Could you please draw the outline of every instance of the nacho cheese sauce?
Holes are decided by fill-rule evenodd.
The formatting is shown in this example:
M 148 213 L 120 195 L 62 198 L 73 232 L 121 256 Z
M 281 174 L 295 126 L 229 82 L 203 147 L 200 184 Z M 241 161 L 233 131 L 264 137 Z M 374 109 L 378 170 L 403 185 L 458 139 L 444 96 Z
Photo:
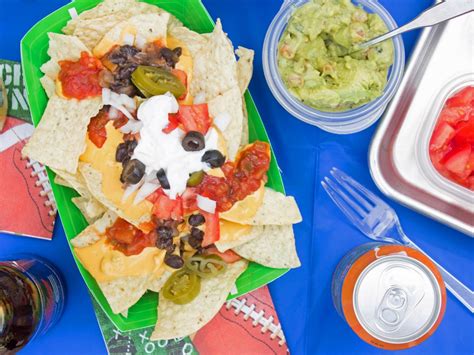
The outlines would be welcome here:
M 262 182 L 260 188 L 246 197 L 242 200 L 238 201 L 228 210 L 219 214 L 220 218 L 225 219 L 231 221 L 245 221 L 255 216 L 263 201 L 265 191 L 264 186 Z
M 248 225 L 245 225 L 233 222 L 228 221 L 221 219 L 219 223 L 220 228 L 220 232 L 219 241 L 222 242 L 236 241 L 247 235 L 249 235 L 252 231 L 252 226 Z
M 278 66 L 281 78 L 290 93 L 305 104 L 322 111 L 336 112 L 349 110 L 358 107 L 375 99 L 381 95 L 387 83 L 388 68 L 393 64 L 393 46 L 390 40 L 365 50 L 347 55 L 346 54 L 354 44 L 361 43 L 387 32 L 387 27 L 379 15 L 366 13 L 363 9 L 352 4 L 350 0 L 311 0 L 296 10 L 291 17 L 279 43 Z
M 140 139 L 131 159 L 137 159 L 146 165 L 146 172 L 148 175 L 161 169 L 164 169 L 170 185 L 170 189 L 164 191 L 172 200 L 185 191 L 187 181 L 191 173 L 202 170 L 206 171 L 210 170 L 209 166 L 201 161 L 202 157 L 207 150 L 218 150 L 218 133 L 214 128 L 210 128 L 205 137 L 205 149 L 198 151 L 185 151 L 182 145 L 184 134 L 182 130 L 176 129 L 169 133 L 164 133 L 163 129 L 167 127 L 169 123 L 168 116 L 171 113 L 176 113 L 179 107 L 175 98 L 171 95 L 159 95 L 151 98 L 143 102 L 140 106 L 137 113 L 138 118 L 143 124 L 140 133 Z
M 101 282 L 105 282 L 114 280 L 118 278 L 130 276 L 141 276 L 149 274 L 157 278 L 164 272 L 164 266 L 163 261 L 166 252 L 155 247 L 147 247 L 139 254 L 128 256 L 117 250 L 111 248 L 105 235 L 99 241 L 89 246 L 81 248 L 75 248 L 74 250 L 82 265 L 89 271 L 96 281 Z
M 131 194 L 125 201 L 122 201 L 124 190 L 120 181 L 120 176 L 122 172 L 122 163 L 116 162 L 115 157 L 117 146 L 124 141 L 122 132 L 114 128 L 113 121 L 109 121 L 105 126 L 107 138 L 101 148 L 98 148 L 90 139 L 86 139 L 86 149 L 80 158 L 80 162 L 92 164 L 90 165 L 101 174 L 102 180 L 102 191 L 105 197 L 115 204 L 123 213 L 127 217 L 132 220 L 139 220 L 143 216 L 149 214 L 152 208 L 152 204 L 145 200 L 137 204 L 133 203 L 136 193 Z

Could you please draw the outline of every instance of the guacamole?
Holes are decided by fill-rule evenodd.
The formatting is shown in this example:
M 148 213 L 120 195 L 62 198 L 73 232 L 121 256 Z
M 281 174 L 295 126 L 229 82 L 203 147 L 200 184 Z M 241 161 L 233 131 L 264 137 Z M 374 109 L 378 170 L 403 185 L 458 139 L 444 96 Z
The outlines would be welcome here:
M 349 49 L 355 44 L 360 43 L 387 32 L 387 27 L 378 15 L 368 13 L 348 0 L 312 0 L 295 10 L 291 17 L 279 43 L 278 64 L 281 77 L 290 92 L 305 104 L 323 111 L 345 111 L 362 105 L 373 100 L 381 95 L 387 82 L 388 71 L 393 62 L 393 44 L 390 40 L 365 50 L 347 55 Z

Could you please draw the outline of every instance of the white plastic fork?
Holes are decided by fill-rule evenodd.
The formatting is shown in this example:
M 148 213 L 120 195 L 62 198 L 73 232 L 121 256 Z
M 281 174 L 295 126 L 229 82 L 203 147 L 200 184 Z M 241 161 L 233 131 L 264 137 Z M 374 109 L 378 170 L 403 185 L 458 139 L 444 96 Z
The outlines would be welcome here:
M 330 172 L 332 178 L 326 177 L 321 182 L 322 186 L 334 202 L 354 225 L 364 234 L 369 238 L 378 241 L 400 244 L 416 249 L 423 253 L 436 265 L 442 276 L 447 289 L 467 308 L 474 313 L 474 292 L 472 291 L 430 257 L 406 236 L 401 227 L 398 217 L 393 209 L 377 196 L 350 177 L 343 172 L 333 167 Z

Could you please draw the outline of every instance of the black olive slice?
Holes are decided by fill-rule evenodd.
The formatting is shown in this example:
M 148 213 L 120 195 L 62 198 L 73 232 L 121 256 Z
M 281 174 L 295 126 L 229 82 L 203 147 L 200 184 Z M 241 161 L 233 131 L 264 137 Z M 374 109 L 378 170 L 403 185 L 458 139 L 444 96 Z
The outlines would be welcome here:
M 159 169 L 156 175 L 158 180 L 159 181 L 162 188 L 167 190 L 170 189 L 170 185 L 164 169 Z
M 217 150 L 207 150 L 202 157 L 202 162 L 204 162 L 208 164 L 213 168 L 217 168 L 222 166 L 225 162 L 225 156 L 224 156 Z
M 131 184 L 137 184 L 143 177 L 145 173 L 145 165 L 137 159 L 132 159 L 125 164 L 120 178 L 121 182 Z
M 194 131 L 189 131 L 185 136 L 182 141 L 182 146 L 185 151 L 199 151 L 204 149 L 205 147 L 205 139 L 201 132 Z

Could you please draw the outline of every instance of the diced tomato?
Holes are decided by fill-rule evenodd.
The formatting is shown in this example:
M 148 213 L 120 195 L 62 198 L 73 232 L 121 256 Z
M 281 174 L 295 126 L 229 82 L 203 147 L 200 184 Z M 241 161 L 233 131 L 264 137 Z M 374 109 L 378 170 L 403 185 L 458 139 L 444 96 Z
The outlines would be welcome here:
M 163 191 L 161 188 L 155 192 L 146 199 L 150 201 L 154 199 L 154 204 L 152 210 L 152 214 L 161 219 L 178 219 L 182 217 L 183 213 L 182 202 L 180 197 L 174 200 L 170 199 Z
M 193 131 L 197 131 L 205 135 L 212 123 L 212 121 L 209 115 L 207 103 L 203 104 L 191 105 L 180 105 L 177 115 L 179 122 L 183 125 L 185 132 Z
M 471 177 L 468 177 L 467 181 L 467 185 L 466 185 L 469 189 L 474 191 L 474 176 L 469 176 Z
M 114 120 L 113 124 L 116 129 L 118 129 L 125 125 L 128 121 L 129 120 L 122 112 L 118 111 L 119 118 L 118 116 L 118 118 Z
M 176 220 L 180 219 L 183 215 L 183 210 L 182 199 L 179 195 L 175 200 L 171 200 L 174 202 L 174 206 L 171 212 L 171 218 L 175 220 Z
M 196 189 L 194 188 L 188 187 L 181 196 L 183 209 L 184 214 L 190 214 L 198 210 L 197 201 L 197 196 Z
M 213 214 L 200 210 L 200 213 L 204 216 L 205 220 L 205 229 L 204 238 L 202 244 L 203 247 L 209 246 L 219 240 L 220 236 L 220 229 L 218 213 Z
M 160 196 L 162 192 L 161 193 L 160 189 L 158 189 L 156 190 L 145 198 L 148 201 L 154 204 L 157 200 L 159 196 Z
M 447 145 L 455 135 L 455 129 L 445 122 L 441 122 L 436 128 L 431 138 L 430 143 L 430 151 L 435 151 L 443 148 L 447 146 Z
M 473 182 L 474 168 L 474 85 L 463 89 L 448 99 L 440 114 L 437 125 L 431 138 L 429 150 L 431 160 L 437 171 L 448 179 L 469 189 L 474 190 Z
M 467 178 L 470 174 L 472 170 L 468 166 L 469 161 L 472 149 L 470 144 L 466 144 L 449 153 L 446 157 L 445 164 L 446 169 L 456 175 L 462 178 Z
M 177 115 L 178 114 L 169 114 L 168 117 L 169 122 L 167 126 L 163 130 L 162 129 L 163 133 L 168 134 L 178 127 L 179 125 L 179 119 Z
M 449 153 L 450 149 L 443 149 L 445 150 L 441 150 L 430 152 L 430 157 L 432 162 L 434 166 L 438 171 L 443 170 L 445 170 L 443 163 L 443 160 L 445 156 Z
M 224 252 L 219 252 L 217 248 L 214 246 L 210 246 L 212 247 L 207 248 L 205 252 L 208 254 L 213 254 L 217 255 L 223 259 L 226 263 L 233 263 L 237 261 L 242 259 L 242 257 L 230 249 Z
M 101 110 L 95 117 L 91 118 L 90 122 L 88 126 L 88 136 L 91 141 L 99 148 L 103 146 L 107 138 L 106 130 L 105 127 L 109 119 L 107 112 L 105 110 Z
M 181 96 L 177 99 L 179 100 L 183 100 L 187 95 L 188 88 L 187 87 L 187 74 L 185 71 L 178 69 L 172 69 L 171 71 L 183 84 L 186 88 L 186 92 Z
M 458 128 L 455 133 L 454 140 L 456 144 L 460 145 L 464 143 L 474 144 L 474 117 L 473 117 L 468 120 L 470 121 L 460 123 Z
M 471 106 L 473 101 L 474 101 L 474 86 L 468 86 L 463 89 L 453 96 L 448 99 L 445 106 L 452 107 L 467 106 Z
M 471 172 L 471 175 L 474 175 L 474 150 L 472 146 L 471 147 L 471 152 L 466 168 L 468 170 Z
M 439 120 L 447 123 L 454 127 L 460 122 L 466 120 L 467 120 L 467 114 L 470 108 L 466 107 L 444 107 L 441 112 Z

